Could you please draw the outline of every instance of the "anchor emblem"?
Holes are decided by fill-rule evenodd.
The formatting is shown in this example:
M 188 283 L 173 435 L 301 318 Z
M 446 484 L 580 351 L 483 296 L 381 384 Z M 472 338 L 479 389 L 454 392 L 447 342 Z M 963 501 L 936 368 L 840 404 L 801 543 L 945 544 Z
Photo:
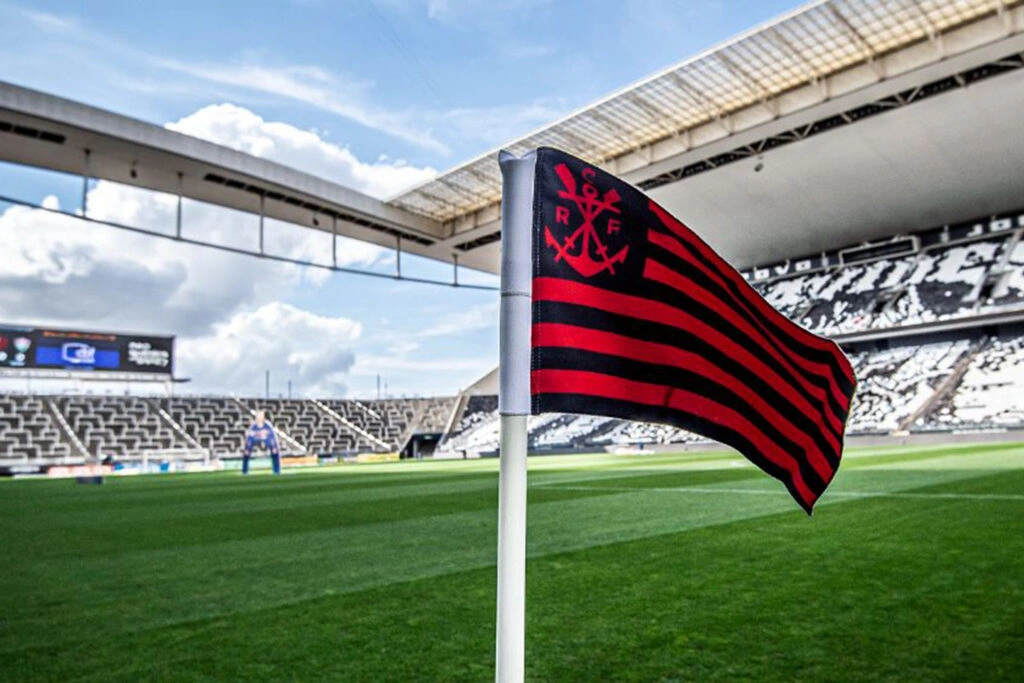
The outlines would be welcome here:
M 560 198 L 573 202 L 583 218 L 583 223 L 574 231 L 560 242 L 553 234 L 550 227 L 545 224 L 545 245 L 555 251 L 555 262 L 565 260 L 578 274 L 588 278 L 608 270 L 609 274 L 615 275 L 615 265 L 625 261 L 629 248 L 628 244 L 611 255 L 593 222 L 606 212 L 620 214 L 622 210 L 616 205 L 621 198 L 617 190 L 613 188 L 601 194 L 592 182 L 596 172 L 591 168 L 586 168 L 580 173 L 584 181 L 580 190 L 576 179 L 566 164 L 560 163 L 554 169 L 564 188 L 557 193 Z M 555 207 L 555 222 L 569 226 L 570 209 L 566 206 L 560 205 Z M 620 232 L 621 222 L 613 217 L 609 217 L 606 232 L 610 235 Z

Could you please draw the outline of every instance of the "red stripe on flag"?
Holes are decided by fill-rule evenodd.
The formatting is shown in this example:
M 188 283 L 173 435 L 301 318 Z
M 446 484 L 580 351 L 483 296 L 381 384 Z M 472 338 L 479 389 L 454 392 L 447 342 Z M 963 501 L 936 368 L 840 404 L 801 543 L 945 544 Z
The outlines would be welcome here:
M 760 324 L 754 326 L 737 314 L 735 309 L 730 304 L 691 280 L 656 261 L 658 274 L 644 272 L 645 276 L 666 284 L 703 303 L 728 319 L 735 325 L 742 325 L 749 335 L 761 337 L 764 341 L 763 346 L 770 351 L 794 373 L 800 373 L 793 365 L 794 361 L 812 375 L 821 377 L 829 382 L 830 392 L 844 409 L 848 409 L 850 397 L 836 384 L 832 369 L 828 364 L 813 360 L 794 350 L 769 329 L 774 326 L 744 305 Z M 674 237 L 650 229 L 647 236 L 650 242 L 666 250 L 700 270 L 727 291 L 731 292 L 718 274 L 697 258 Z M 733 297 L 740 306 L 746 303 L 738 297 Z M 785 318 L 781 314 L 773 310 L 774 317 Z M 651 266 L 651 259 L 646 264 Z
M 566 393 L 587 395 L 663 407 L 688 413 L 736 432 L 748 439 L 765 458 L 789 474 L 792 482 L 807 508 L 812 507 L 817 497 L 808 487 L 803 478 L 797 462 L 744 417 L 731 409 L 698 395 L 679 388 L 643 383 L 587 371 L 563 370 L 536 370 L 531 372 L 532 394 L 553 394 Z
M 649 208 L 669 230 L 694 247 L 706 258 L 716 265 L 720 271 L 734 283 L 747 301 L 753 304 L 765 315 L 772 313 L 778 314 L 742 277 L 733 267 L 726 262 L 690 229 L 653 201 L 649 201 Z M 780 316 L 780 328 L 792 338 L 800 338 L 807 344 L 829 353 L 836 358 L 842 371 L 851 382 L 856 382 L 852 368 L 845 357 L 834 343 L 820 338 L 799 326 L 784 316 Z
M 643 277 L 664 284 L 710 308 L 728 321 L 742 333 L 758 342 L 761 347 L 790 371 L 803 388 L 821 401 L 826 401 L 825 390 L 814 384 L 799 370 L 794 366 L 788 355 L 778 351 L 760 331 L 756 329 L 718 298 L 692 281 L 649 257 L 645 264 Z M 848 399 L 837 386 L 831 374 L 822 378 L 828 382 L 830 393 L 836 398 L 839 405 L 844 407 Z
M 533 347 L 558 347 L 582 350 L 625 358 L 637 361 L 670 366 L 693 372 L 722 386 L 750 405 L 755 410 L 769 417 L 769 421 L 786 437 L 803 448 L 808 460 L 824 481 L 829 481 L 834 473 L 834 469 L 807 433 L 794 425 L 773 406 L 747 385 L 699 355 L 662 344 L 643 341 L 617 334 L 576 326 L 554 323 L 538 323 L 533 326 Z M 840 449 L 838 442 L 827 430 L 821 430 L 838 456 Z
M 580 305 L 611 313 L 686 330 L 698 335 L 753 371 L 768 382 L 798 409 L 803 410 L 810 415 L 823 414 L 836 430 L 837 434 L 843 434 L 843 426 L 838 417 L 825 407 L 817 410 L 789 383 L 742 346 L 707 324 L 669 305 L 656 301 L 597 288 L 580 282 L 565 279 L 540 277 L 533 280 L 533 301 L 548 301 Z

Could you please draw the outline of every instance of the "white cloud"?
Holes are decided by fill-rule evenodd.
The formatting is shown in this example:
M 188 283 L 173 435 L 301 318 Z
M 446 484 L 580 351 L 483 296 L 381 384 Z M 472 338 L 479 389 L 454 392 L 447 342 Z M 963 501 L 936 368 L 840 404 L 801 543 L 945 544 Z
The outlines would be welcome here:
M 340 117 L 431 152 L 447 156 L 453 147 L 476 146 L 493 147 L 553 120 L 566 111 L 565 103 L 545 97 L 531 102 L 484 106 L 424 107 L 409 103 L 396 106 L 382 104 L 373 82 L 311 64 L 295 64 L 246 53 L 225 61 L 195 61 L 158 54 L 92 28 L 88 22 L 14 7 L 14 16 L 22 16 L 35 30 L 47 33 L 54 50 L 59 49 L 63 59 L 75 63 L 77 72 L 91 72 L 93 80 L 112 89 L 105 97 L 117 101 L 116 93 L 133 95 L 130 100 L 168 98 L 208 101 L 212 99 L 243 102 L 250 106 L 278 104 L 285 100 Z M 509 31 L 509 25 L 527 20 L 550 3 L 546 0 L 500 0 L 496 1 L 414 0 L 377 0 L 391 3 L 391 9 L 426 14 L 443 25 L 493 34 L 500 50 L 513 59 L 539 59 L 550 55 L 550 47 L 517 40 Z M 400 166 L 385 160 L 385 167 Z M 400 177 L 395 179 L 395 186 L 403 184 Z
M 251 102 L 254 93 L 278 99 L 288 99 L 347 119 L 367 128 L 381 132 L 421 148 L 445 155 L 450 153 L 449 147 L 422 125 L 415 109 L 398 111 L 373 103 L 371 95 L 374 83 L 329 71 L 315 65 L 261 63 L 247 55 L 233 61 L 217 62 L 193 62 L 161 56 L 148 49 L 93 29 L 86 22 L 13 6 L 14 15 L 24 17 L 33 27 L 60 39 L 58 45 L 65 57 L 74 59 L 78 71 L 87 66 L 99 73 L 104 81 L 114 81 L 119 88 L 151 96 L 165 96 L 176 93 L 192 97 L 229 94 L 232 99 L 244 99 Z M 165 77 L 171 74 L 187 77 L 193 83 L 171 82 L 153 78 L 152 73 L 139 73 L 159 69 Z M 112 67 L 110 60 L 116 60 L 118 67 Z M 159 80 L 159 86 L 154 89 L 153 80 Z
M 62 17 L 49 13 L 18 8 L 18 11 L 39 27 L 47 30 L 56 31 L 68 31 L 77 28 L 77 23 L 73 20 L 67 17 Z
M 536 60 L 553 56 L 559 51 L 555 46 L 542 44 L 538 43 L 509 40 L 501 46 L 502 53 L 509 58 L 516 60 Z
M 344 117 L 368 128 L 386 133 L 414 145 L 443 154 L 449 154 L 451 150 L 428 130 L 414 126 L 408 117 L 364 102 L 368 84 L 340 77 L 315 66 L 301 65 L 269 66 L 244 62 L 233 64 L 197 64 L 168 59 L 158 59 L 153 62 L 161 67 L 224 86 L 244 89 L 284 97 Z
M 366 84 L 350 83 L 318 67 L 302 66 L 268 67 L 244 64 L 229 66 L 192 65 L 168 60 L 160 60 L 159 65 L 225 86 L 238 87 L 294 99 L 308 105 L 345 117 L 369 128 L 382 131 L 420 147 L 443 154 L 451 153 L 447 142 L 479 141 L 489 145 L 495 145 L 553 120 L 564 112 L 564 104 L 556 100 L 545 98 L 522 104 L 513 104 L 484 107 L 454 107 L 445 109 L 383 110 L 363 103 Z M 262 148 L 257 144 L 249 152 L 259 154 Z
M 527 22 L 532 18 L 536 18 L 536 11 L 545 5 L 550 4 L 550 0 L 426 0 L 426 13 L 429 18 L 450 27 L 495 29 L 504 32 L 510 22 Z
M 247 109 L 230 104 L 209 105 L 176 122 L 166 125 L 169 129 L 237 149 L 255 156 L 267 158 L 310 174 L 328 179 L 377 197 L 385 197 L 434 177 L 437 170 L 411 166 L 401 160 L 393 161 L 383 158 L 373 163 L 362 162 L 349 150 L 324 140 L 314 132 L 299 129 L 287 123 L 269 122 Z
M 382 354 L 358 354 L 349 374 L 354 378 L 370 379 L 380 375 L 388 385 L 389 395 L 424 395 L 439 391 L 441 395 L 450 395 L 467 386 L 478 377 L 494 368 L 496 360 L 492 357 L 461 356 L 456 358 L 425 358 L 421 356 Z M 372 396 L 376 392 L 363 390 L 365 396 Z
M 304 392 L 336 395 L 345 391 L 344 379 L 355 363 L 353 344 L 361 336 L 362 326 L 349 318 L 319 316 L 280 302 L 301 285 L 318 287 L 328 272 L 247 257 L 96 225 L 50 211 L 15 206 L 0 214 L 0 308 L 6 321 L 179 335 L 180 370 L 195 379 L 195 390 L 250 393 L 262 386 L 262 371 L 268 367 L 275 376 L 291 377 Z M 430 170 L 382 160 L 368 165 L 348 151 L 286 124 L 269 123 L 239 106 L 208 107 L 171 125 L 176 130 L 200 136 L 345 182 L 357 189 L 384 194 L 434 173 Z M 92 186 L 88 197 L 89 217 L 141 227 L 168 234 L 175 224 L 176 200 L 172 197 L 102 181 Z M 186 234 L 219 243 L 255 245 L 256 220 L 253 216 L 193 202 L 185 205 Z M 292 228 L 274 231 L 269 250 L 294 258 L 329 260 L 327 233 Z M 390 258 L 389 252 L 375 246 L 349 240 L 339 252 L 339 265 L 366 267 Z M 47 197 L 41 204 L 57 210 L 57 197 Z M 255 388 L 252 373 L 259 375 Z
M 464 334 L 471 331 L 495 327 L 498 319 L 499 311 L 498 302 L 482 305 L 447 315 L 422 331 L 419 336 L 426 337 L 447 336 L 457 334 Z
M 178 373 L 196 378 L 191 390 L 218 393 L 227 385 L 241 393 L 262 394 L 265 369 L 270 371 L 274 394 L 283 393 L 288 380 L 292 380 L 295 396 L 340 396 L 346 393 L 346 378 L 356 360 L 351 346 L 362 335 L 362 324 L 349 318 L 319 316 L 281 302 L 269 302 L 252 311 L 240 311 L 221 323 L 216 324 L 212 333 L 179 346 Z
M 196 335 L 239 308 L 276 297 L 304 281 L 317 283 L 308 277 L 314 272 L 295 266 L 269 262 L 127 232 L 114 228 L 87 224 L 71 217 L 23 207 L 13 207 L 0 216 L 0 306 L 6 317 L 50 324 L 102 325 L 122 329 Z M 90 216 L 111 221 L 156 228 L 173 224 L 173 203 L 159 196 L 140 197 L 140 191 L 101 181 L 89 194 Z M 187 214 L 190 230 L 216 242 L 255 227 L 242 223 L 240 214 L 233 223 L 214 207 L 197 205 Z M 283 252 L 290 256 L 303 256 L 305 244 L 299 240 Z M 53 206 L 56 198 L 49 198 L 44 203 Z M 351 258 L 368 258 L 366 253 Z
M 478 141 L 489 146 L 498 145 L 527 134 L 540 126 L 547 124 L 564 114 L 565 106 L 563 102 L 549 98 L 545 98 L 522 104 L 495 105 L 490 107 L 473 107 L 423 112 L 422 116 L 439 129 L 457 131 L 466 140 Z

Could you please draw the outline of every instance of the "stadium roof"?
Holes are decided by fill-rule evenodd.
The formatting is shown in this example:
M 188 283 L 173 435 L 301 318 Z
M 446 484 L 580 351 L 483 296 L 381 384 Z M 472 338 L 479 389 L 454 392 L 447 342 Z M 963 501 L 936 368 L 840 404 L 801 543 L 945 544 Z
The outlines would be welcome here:
M 882 56 L 922 41 L 940 41 L 943 34 L 985 15 L 1005 14 L 1018 0 L 824 0 L 812 3 L 685 60 L 503 147 L 518 155 L 541 146 L 557 147 L 600 165 L 706 123 L 718 120 L 753 105 L 762 105 L 772 113 L 772 99 L 802 85 L 822 83 L 826 78 L 858 64 L 875 65 Z M 501 182 L 494 152 L 488 152 L 390 200 L 392 204 L 445 222 L 500 201 Z
M 450 250 L 436 246 L 443 236 L 439 222 L 388 204 L 347 187 L 262 158 L 112 112 L 0 81 L 0 160 L 139 187 L 209 203 L 326 232 L 336 229 L 338 234 L 394 249 L 400 239 L 403 250 L 451 262 Z M 474 266 L 471 255 L 462 262 Z
M 541 145 L 556 146 L 599 164 L 644 189 L 686 221 L 737 267 L 743 268 L 895 234 L 1022 208 L 1019 168 L 1024 168 L 1024 137 L 1019 134 L 1019 112 L 1024 111 L 1024 0 L 834 0 L 815 2 L 688 59 L 504 147 L 518 154 Z M 486 154 L 384 202 L 345 187 L 275 163 L 133 119 L 54 96 L 0 83 L 0 159 L 164 192 L 211 203 L 365 241 L 495 273 L 500 265 L 500 180 L 495 154 Z

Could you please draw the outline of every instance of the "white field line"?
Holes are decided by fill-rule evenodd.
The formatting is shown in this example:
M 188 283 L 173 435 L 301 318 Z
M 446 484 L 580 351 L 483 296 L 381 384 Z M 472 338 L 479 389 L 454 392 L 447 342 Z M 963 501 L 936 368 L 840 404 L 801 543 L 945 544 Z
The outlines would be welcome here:
M 593 486 L 566 486 L 554 484 L 542 486 L 546 489 L 590 491 L 643 492 L 679 493 L 769 495 L 790 495 L 784 490 L 699 487 L 615 487 Z M 901 492 L 835 491 L 826 493 L 822 498 L 874 498 L 878 497 L 924 499 L 991 500 L 1024 501 L 1024 495 L 1016 494 L 990 494 Z

